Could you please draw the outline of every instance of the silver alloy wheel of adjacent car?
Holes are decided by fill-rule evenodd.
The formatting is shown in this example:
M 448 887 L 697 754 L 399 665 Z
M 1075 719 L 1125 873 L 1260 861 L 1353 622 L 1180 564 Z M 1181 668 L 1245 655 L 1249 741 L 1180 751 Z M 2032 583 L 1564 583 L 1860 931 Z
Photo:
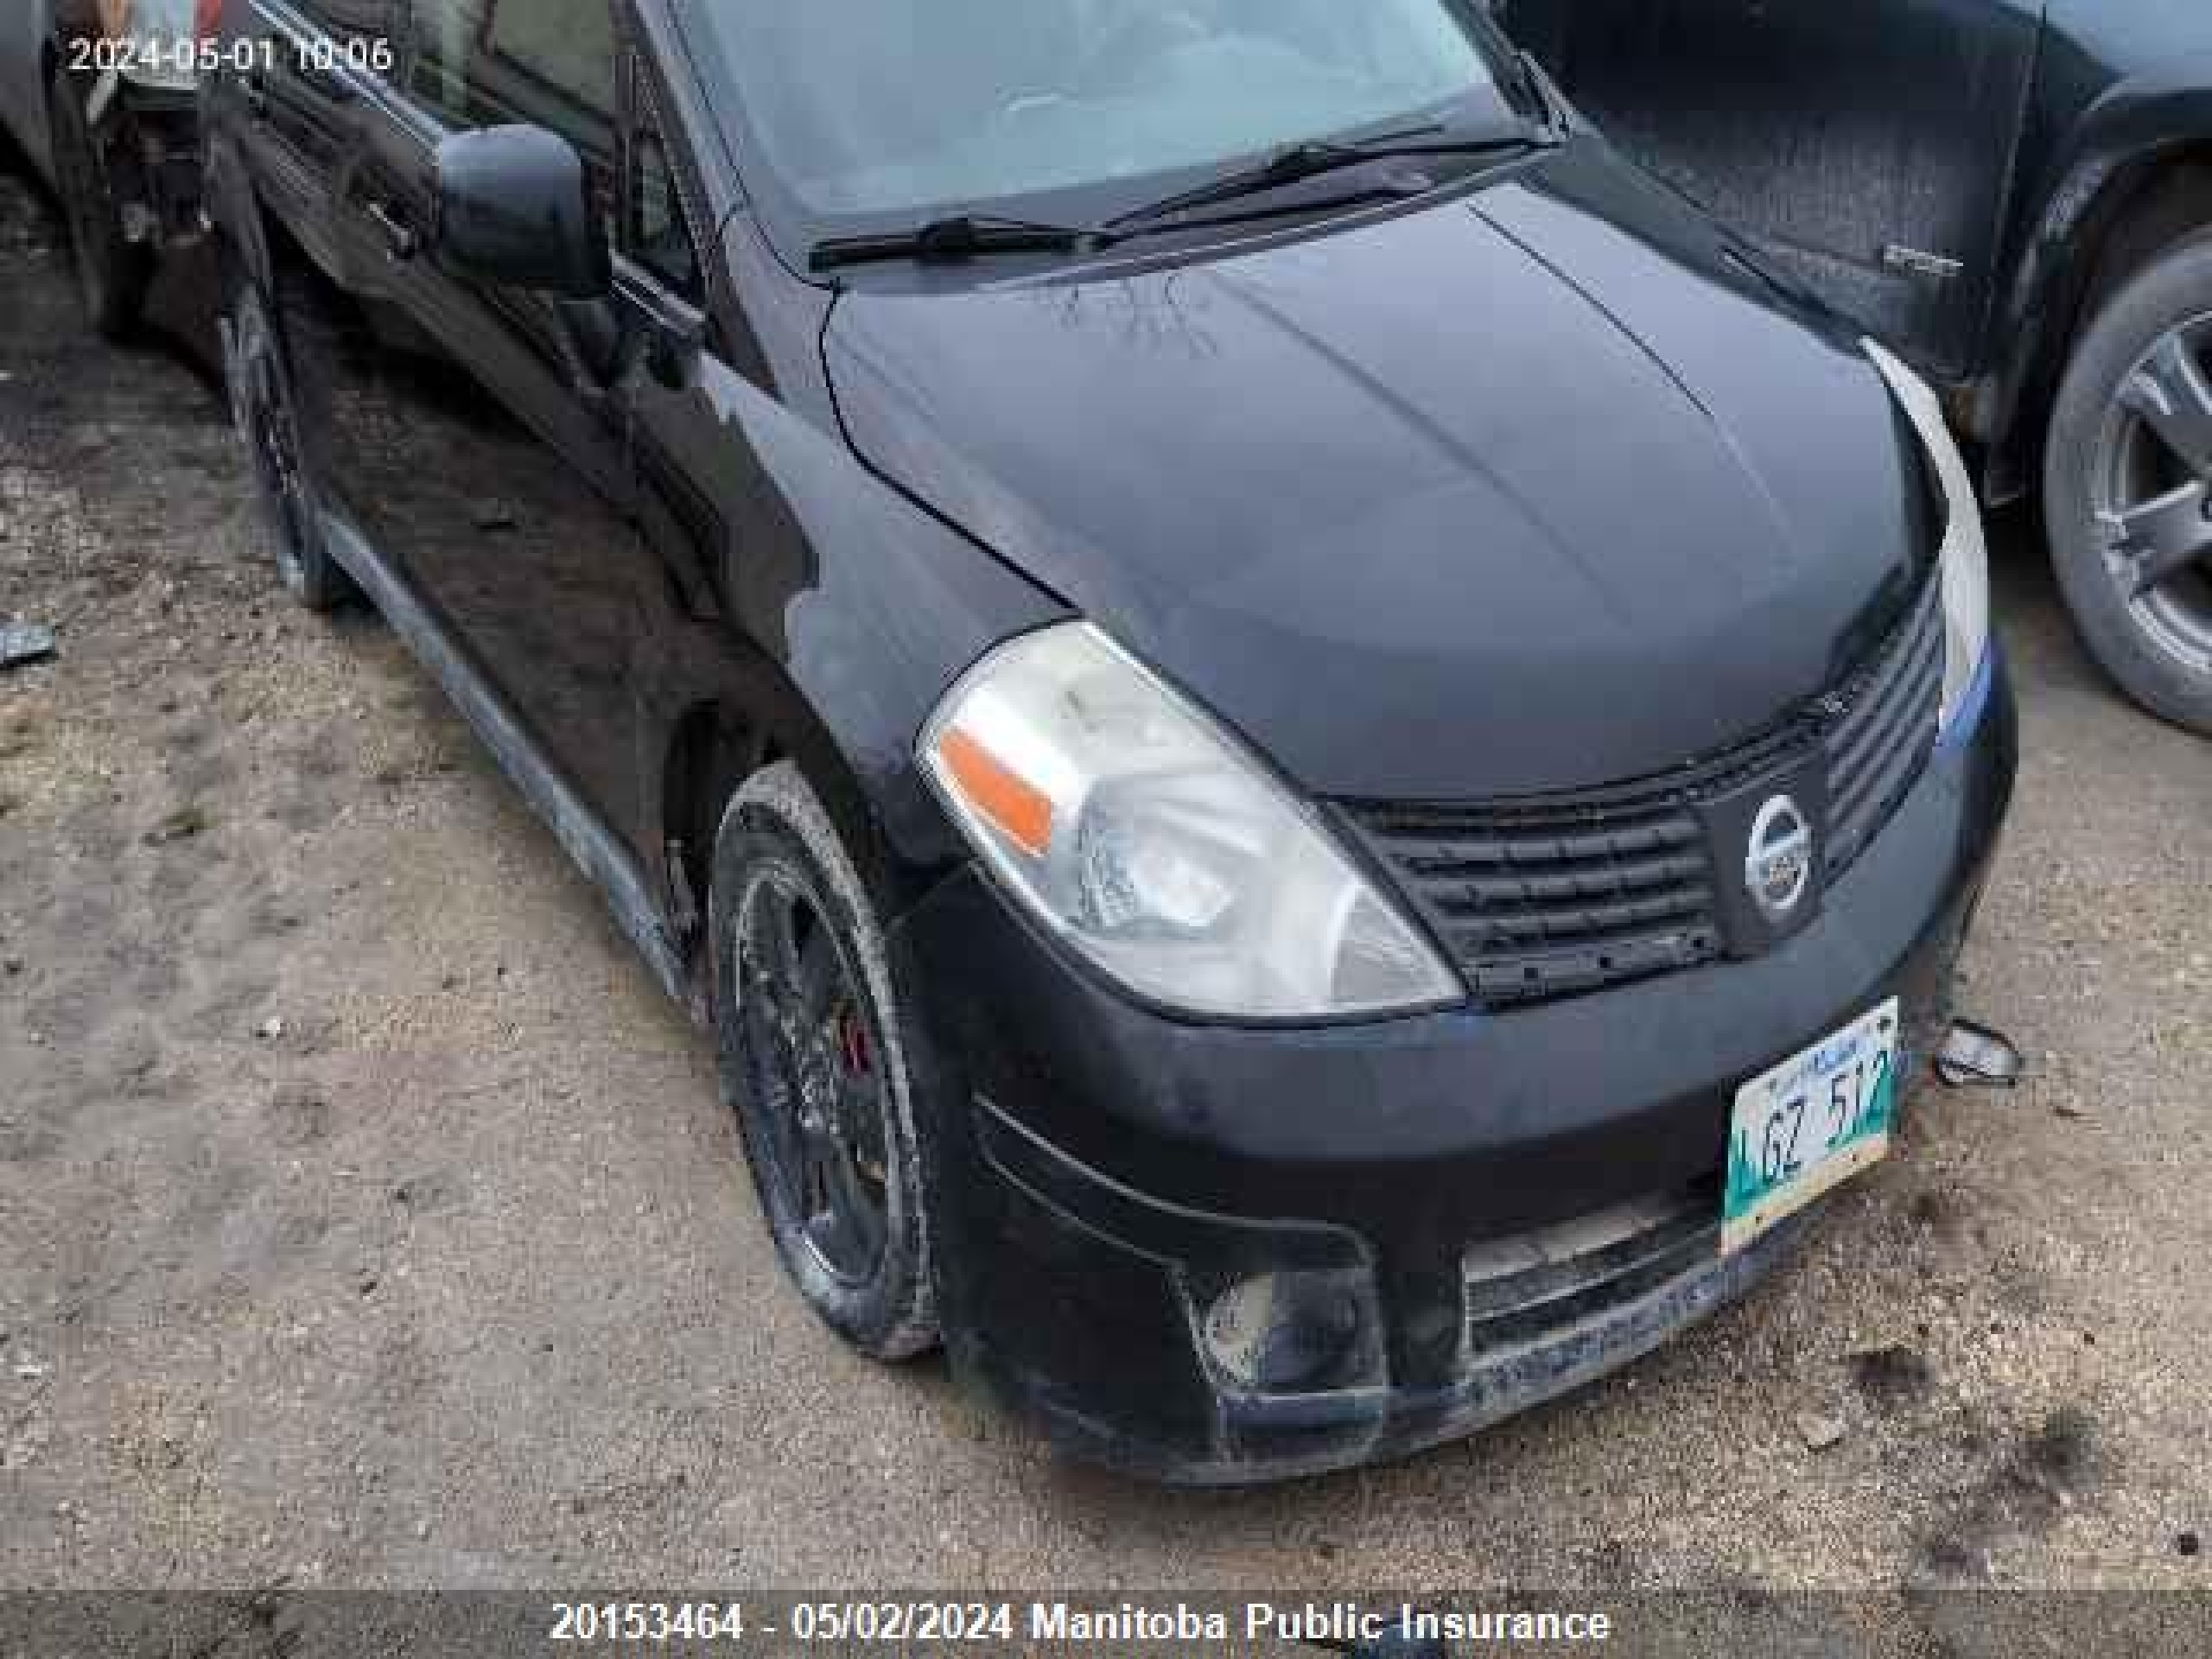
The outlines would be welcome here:
M 2104 536 L 2107 569 L 2135 624 L 2147 640 L 2190 674 L 2212 675 L 2212 313 L 2170 329 L 2144 354 L 2123 382 L 2098 437 L 2089 475 L 2092 509 Z
M 2212 228 L 2175 242 L 2150 257 L 2100 304 L 2077 341 L 2052 407 L 2044 461 L 2044 514 L 2056 572 L 2083 640 L 2101 666 L 2142 706 L 2189 729 L 2212 735 Z

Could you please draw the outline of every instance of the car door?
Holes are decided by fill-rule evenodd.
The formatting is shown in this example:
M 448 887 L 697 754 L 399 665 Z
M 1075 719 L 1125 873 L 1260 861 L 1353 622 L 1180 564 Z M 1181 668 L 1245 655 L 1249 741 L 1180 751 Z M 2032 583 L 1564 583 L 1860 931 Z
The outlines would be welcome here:
M 466 128 L 519 123 L 549 127 L 578 148 L 612 232 L 617 169 L 615 33 L 610 0 L 413 0 L 391 79 L 346 72 L 347 139 L 321 183 L 334 255 L 333 287 L 286 324 L 311 423 L 316 479 L 333 508 L 390 564 L 513 712 L 532 747 L 618 836 L 635 845 L 640 824 L 629 666 L 643 547 L 634 524 L 623 407 L 600 364 L 608 308 L 485 283 L 456 269 L 435 249 L 436 143 Z
M 2011 168 L 2034 68 L 2044 0 L 1498 0 L 1499 17 L 1622 149 L 1768 251 L 1788 273 L 1936 374 L 1970 374 L 1989 304 Z
M 220 59 L 237 73 L 236 94 L 246 100 L 250 118 L 242 125 L 264 199 L 321 257 L 328 251 L 324 191 L 344 159 L 353 133 L 353 106 L 359 87 L 345 68 L 390 69 L 393 61 L 392 27 L 401 0 L 252 0 L 229 11 Z
M 737 484 L 743 448 L 726 426 L 705 384 L 727 375 L 730 347 L 710 318 L 705 257 L 714 228 L 697 188 L 680 187 L 675 157 L 642 68 L 634 57 L 626 65 L 628 125 L 617 284 L 645 348 L 628 353 L 622 385 L 642 531 L 655 556 L 658 607 L 649 626 L 660 639 L 679 639 L 696 628 L 712 632 L 724 619 L 725 550 L 733 523 L 719 486 Z

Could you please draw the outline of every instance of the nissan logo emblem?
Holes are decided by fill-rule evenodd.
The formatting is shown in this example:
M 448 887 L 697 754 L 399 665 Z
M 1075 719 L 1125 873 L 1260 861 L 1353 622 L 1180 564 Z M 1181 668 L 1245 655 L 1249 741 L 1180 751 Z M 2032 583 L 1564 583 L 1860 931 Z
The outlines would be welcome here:
M 1810 823 L 1792 798 L 1781 794 L 1768 800 L 1760 809 L 1752 824 L 1745 873 L 1746 888 L 1762 916 L 1772 925 L 1784 922 L 1797 910 L 1811 884 L 1813 874 L 1814 832 Z

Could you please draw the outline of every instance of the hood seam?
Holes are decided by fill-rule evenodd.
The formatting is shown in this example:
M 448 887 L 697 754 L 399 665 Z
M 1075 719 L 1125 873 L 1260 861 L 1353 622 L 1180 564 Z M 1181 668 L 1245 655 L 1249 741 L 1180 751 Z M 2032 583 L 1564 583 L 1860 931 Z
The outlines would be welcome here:
M 1763 473 L 1754 464 L 1731 429 L 1676 368 L 1643 335 L 1569 272 L 1484 208 L 1479 201 L 1469 202 L 1467 210 L 1578 296 L 1654 365 L 1706 421 L 1744 478 L 1752 485 L 1767 510 L 1768 518 L 1796 563 L 1806 563 L 1806 551 Z

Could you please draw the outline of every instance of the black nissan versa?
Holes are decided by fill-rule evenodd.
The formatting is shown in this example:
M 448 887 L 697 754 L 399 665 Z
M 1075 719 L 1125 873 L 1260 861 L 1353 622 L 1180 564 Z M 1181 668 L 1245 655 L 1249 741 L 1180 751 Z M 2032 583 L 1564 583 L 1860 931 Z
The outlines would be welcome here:
M 1948 982 L 2010 798 L 2015 738 L 1971 487 L 1930 394 L 1904 367 L 1798 303 L 1728 238 L 1624 163 L 1459 0 L 232 0 L 207 105 L 208 187 L 230 264 L 229 372 L 284 577 L 312 605 L 363 591 L 415 648 L 591 875 L 668 987 L 711 1027 L 760 1200 L 799 1292 L 858 1349 L 896 1359 L 932 1345 L 1083 1453 L 1179 1480 L 1248 1480 L 1357 1463 L 1459 1434 L 1622 1363 L 1738 1292 L 1789 1248 L 1821 1195 L 1885 1152 L 1899 1102 L 1949 1027 Z M 353 44 L 396 32 L 391 75 Z

